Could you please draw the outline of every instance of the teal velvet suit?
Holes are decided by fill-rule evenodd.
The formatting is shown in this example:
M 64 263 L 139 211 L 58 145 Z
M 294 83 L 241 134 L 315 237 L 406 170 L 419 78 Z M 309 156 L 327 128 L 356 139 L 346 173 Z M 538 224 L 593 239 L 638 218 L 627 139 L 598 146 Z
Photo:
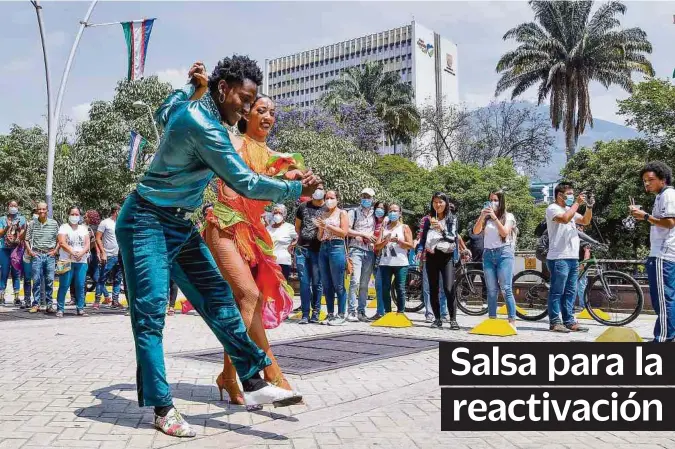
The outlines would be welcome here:
M 147 172 L 122 207 L 116 226 L 116 233 L 125 269 L 127 294 L 137 355 L 137 385 L 139 406 L 163 406 L 173 403 L 165 371 L 162 336 L 169 293 L 169 279 L 173 279 L 225 348 L 242 379 L 248 379 L 271 362 L 249 337 L 229 285 L 222 277 L 205 243 L 189 219 L 189 214 L 201 206 L 204 190 L 215 175 L 223 179 L 227 185 L 243 196 L 280 202 L 299 197 L 302 188 L 300 182 L 277 180 L 262 176 L 251 171 L 232 146 L 227 130 L 222 126 L 216 105 L 208 93 L 200 101 L 187 101 L 194 91 L 191 85 L 174 92 L 157 111 L 156 119 L 164 131 L 160 146 Z

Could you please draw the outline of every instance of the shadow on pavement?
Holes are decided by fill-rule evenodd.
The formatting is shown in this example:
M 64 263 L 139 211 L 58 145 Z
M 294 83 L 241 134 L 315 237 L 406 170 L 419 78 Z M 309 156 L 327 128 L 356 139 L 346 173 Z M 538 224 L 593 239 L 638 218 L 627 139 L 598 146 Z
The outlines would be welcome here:
M 231 423 L 215 419 L 229 416 L 235 413 L 252 413 L 272 419 L 298 422 L 297 418 L 284 415 L 264 410 L 248 412 L 244 406 L 229 405 L 216 399 L 214 388 L 209 386 L 179 383 L 170 385 L 174 399 L 215 405 L 223 408 L 223 411 L 207 414 L 189 415 L 177 407 L 187 422 L 196 427 L 204 426 L 225 431 L 229 430 L 244 435 L 258 437 L 262 439 L 282 441 L 287 440 L 285 436 L 270 432 L 259 431 L 245 425 Z M 124 392 L 131 392 L 136 396 L 136 388 L 134 384 L 124 383 L 91 391 L 91 394 L 101 401 L 102 403 L 74 410 L 75 415 L 95 421 L 114 424 L 121 427 L 153 429 L 153 411 L 152 407 L 139 408 L 136 400 L 126 399 Z

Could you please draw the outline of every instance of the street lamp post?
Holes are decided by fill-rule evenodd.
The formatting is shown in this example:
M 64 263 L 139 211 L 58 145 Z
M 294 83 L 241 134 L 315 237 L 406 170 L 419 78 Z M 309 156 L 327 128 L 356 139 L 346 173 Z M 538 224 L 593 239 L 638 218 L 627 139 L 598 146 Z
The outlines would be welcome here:
M 142 101 L 138 100 L 133 103 L 133 107 L 137 109 L 147 109 L 149 117 L 155 133 L 157 147 L 159 146 L 160 136 L 159 132 L 154 119 L 153 115 L 152 110 L 149 105 L 148 105 Z

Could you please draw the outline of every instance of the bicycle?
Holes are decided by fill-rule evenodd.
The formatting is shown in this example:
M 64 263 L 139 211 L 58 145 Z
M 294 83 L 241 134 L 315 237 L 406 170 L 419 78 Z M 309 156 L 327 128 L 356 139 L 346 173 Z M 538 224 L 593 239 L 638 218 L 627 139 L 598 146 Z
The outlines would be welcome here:
M 475 316 L 479 316 L 487 313 L 487 291 L 485 284 L 484 275 L 482 269 L 475 268 L 483 264 L 460 261 L 455 273 L 455 281 L 453 285 L 452 294 L 456 295 L 456 303 L 458 308 L 467 315 Z M 410 313 L 419 311 L 424 308 L 422 272 L 418 266 L 409 266 L 406 282 L 406 300 L 405 311 Z M 395 290 L 392 283 L 392 300 L 396 298 Z
M 607 264 L 612 262 L 608 260 L 592 258 L 579 262 L 582 267 L 579 277 L 586 275 L 593 269 L 596 274 L 589 279 L 584 295 L 585 301 L 585 308 L 593 319 L 606 326 L 622 326 L 628 324 L 636 319 L 642 311 L 644 303 L 644 297 L 640 284 L 631 276 L 621 271 L 605 269 Z M 524 270 L 513 277 L 513 289 L 517 304 L 517 317 L 527 321 L 537 321 L 548 315 L 548 297 L 550 286 L 550 277 L 537 270 Z M 626 305 L 622 306 L 619 302 L 625 298 Z M 524 295 L 524 301 L 517 300 Z

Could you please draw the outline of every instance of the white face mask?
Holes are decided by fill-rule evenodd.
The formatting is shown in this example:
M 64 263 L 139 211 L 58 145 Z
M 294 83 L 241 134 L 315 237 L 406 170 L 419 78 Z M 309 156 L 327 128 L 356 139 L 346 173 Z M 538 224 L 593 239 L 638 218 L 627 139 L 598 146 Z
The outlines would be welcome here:
M 320 190 L 315 190 L 315 191 L 312 196 L 313 199 L 317 200 L 321 200 L 323 199 L 325 195 L 325 192 L 326 191 L 318 189 Z
M 72 215 L 70 215 L 69 218 L 69 222 L 72 224 L 78 224 L 80 220 L 80 216 Z
M 18 212 L 18 208 L 16 207 L 9 207 L 8 210 L 9 214 L 12 215 L 16 215 Z
M 327 208 L 332 209 L 336 207 L 337 205 L 337 199 L 328 199 L 327 201 L 326 199 L 326 204 Z
M 493 201 L 491 202 L 492 206 L 492 209 L 496 211 L 497 209 L 498 211 L 499 205 L 499 201 Z
M 274 214 L 273 217 L 273 221 L 275 224 L 279 224 L 283 222 L 284 220 L 283 215 L 279 214 Z

